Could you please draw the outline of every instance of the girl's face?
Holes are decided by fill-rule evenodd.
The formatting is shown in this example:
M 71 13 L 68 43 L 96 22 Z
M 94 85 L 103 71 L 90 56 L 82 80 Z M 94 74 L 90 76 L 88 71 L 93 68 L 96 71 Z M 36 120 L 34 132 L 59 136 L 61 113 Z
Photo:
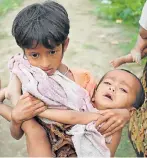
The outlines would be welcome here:
M 44 45 L 38 44 L 36 48 L 32 49 L 24 49 L 25 54 L 28 60 L 32 66 L 38 67 L 44 71 L 49 75 L 53 75 L 56 70 L 58 69 L 61 64 L 62 59 L 63 55 L 63 50 L 64 52 L 66 48 L 68 43 L 65 43 L 64 46 L 64 51 L 62 47 L 63 47 L 62 44 L 61 44 L 53 49 L 48 49 L 43 46 Z M 67 40 L 66 42 L 68 42 Z

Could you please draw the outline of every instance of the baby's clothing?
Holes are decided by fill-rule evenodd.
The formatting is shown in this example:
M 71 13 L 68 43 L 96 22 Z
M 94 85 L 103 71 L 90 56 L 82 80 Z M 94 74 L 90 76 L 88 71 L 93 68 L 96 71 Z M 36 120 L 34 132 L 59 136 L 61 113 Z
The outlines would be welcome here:
M 53 76 L 48 76 L 45 72 L 38 68 L 30 65 L 29 61 L 25 59 L 24 60 L 23 55 L 19 54 L 11 58 L 9 64 L 9 68 L 11 72 L 17 75 L 20 80 L 22 84 L 22 90 L 28 92 L 34 96 L 38 98 L 48 105 L 48 108 L 67 109 L 71 109 L 82 112 L 86 111 L 93 112 L 93 111 L 97 112 L 98 110 L 93 107 L 88 93 L 85 89 L 78 84 L 84 84 L 85 79 L 76 79 L 76 74 L 74 77 L 79 83 L 77 84 L 65 76 L 58 71 L 55 72 Z M 77 153 L 78 157 L 85 157 L 83 156 L 92 157 L 110 157 L 110 152 L 105 143 L 105 138 L 96 130 L 94 121 L 86 125 L 76 125 L 70 129 L 67 133 L 72 135 L 72 140 Z M 43 117 L 42 121 L 48 124 L 53 124 L 54 122 L 44 118 Z M 94 85 L 89 86 L 87 84 L 87 89 Z M 93 93 L 90 91 L 91 95 Z

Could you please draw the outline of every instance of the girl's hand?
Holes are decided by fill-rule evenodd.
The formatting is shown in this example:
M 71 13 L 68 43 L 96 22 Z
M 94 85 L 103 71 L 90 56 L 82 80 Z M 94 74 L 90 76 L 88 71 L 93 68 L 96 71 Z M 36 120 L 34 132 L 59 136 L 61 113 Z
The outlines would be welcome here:
M 24 120 L 25 121 L 28 120 L 32 118 L 42 112 L 46 110 L 47 108 L 47 107 L 43 102 L 38 99 L 37 99 L 29 94 L 30 93 L 26 93 L 22 95 L 19 100 L 17 104 L 12 111 L 11 116 L 13 121 L 17 124 L 22 124 Z
M 101 110 L 100 113 L 102 116 L 100 116 L 98 120 L 96 122 L 96 127 L 101 134 L 107 136 L 109 136 L 123 128 L 127 122 L 128 122 L 130 118 L 130 114 L 128 110 L 126 109 L 111 109 L 107 110 Z M 98 126 L 102 124 L 103 122 L 104 123 L 99 129 Z

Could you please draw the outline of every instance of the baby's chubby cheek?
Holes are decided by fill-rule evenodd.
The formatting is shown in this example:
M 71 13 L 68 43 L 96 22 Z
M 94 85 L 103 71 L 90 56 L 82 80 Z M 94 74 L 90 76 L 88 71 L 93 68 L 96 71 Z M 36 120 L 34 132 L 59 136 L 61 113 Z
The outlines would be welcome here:
M 106 108 L 105 109 L 105 104 L 103 100 L 101 99 L 97 100 L 95 100 L 94 105 L 95 108 L 99 110 L 105 110 Z

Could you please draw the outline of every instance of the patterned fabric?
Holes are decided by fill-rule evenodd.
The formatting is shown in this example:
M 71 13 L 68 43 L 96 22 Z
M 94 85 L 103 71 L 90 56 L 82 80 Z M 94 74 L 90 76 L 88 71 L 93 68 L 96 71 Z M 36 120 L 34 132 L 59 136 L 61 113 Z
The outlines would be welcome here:
M 51 124 L 46 124 L 40 120 L 41 119 L 36 118 L 37 122 L 43 126 L 43 127 L 46 131 L 49 141 L 52 147 L 51 150 L 52 148 L 52 153 L 54 157 L 77 157 L 77 155 L 72 141 L 71 136 L 67 135 L 66 132 L 66 131 L 70 130 L 72 126 L 71 125 L 67 125 L 59 123 L 55 122 L 57 123 Z
M 130 120 L 129 127 L 129 136 L 132 144 L 135 150 L 138 157 L 147 157 L 147 62 L 143 72 L 143 77 L 142 75 L 141 81 L 143 85 L 145 92 L 145 98 L 146 98 L 144 103 L 141 108 L 136 111 L 133 115 Z

